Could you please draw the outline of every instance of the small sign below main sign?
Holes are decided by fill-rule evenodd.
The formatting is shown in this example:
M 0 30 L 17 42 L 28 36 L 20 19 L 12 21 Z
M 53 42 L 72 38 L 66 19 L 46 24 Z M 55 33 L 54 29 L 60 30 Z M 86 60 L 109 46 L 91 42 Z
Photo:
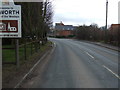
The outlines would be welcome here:
M 3 6 L 0 6 L 0 37 L 3 38 L 20 38 L 21 36 L 21 6 L 19 5 L 7 5 Z

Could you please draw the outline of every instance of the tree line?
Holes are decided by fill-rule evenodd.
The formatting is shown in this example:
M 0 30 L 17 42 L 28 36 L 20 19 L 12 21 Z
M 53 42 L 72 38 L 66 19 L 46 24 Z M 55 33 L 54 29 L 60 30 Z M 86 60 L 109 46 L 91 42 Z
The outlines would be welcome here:
M 76 38 L 82 40 L 97 41 L 98 41 L 102 42 L 107 43 L 118 46 L 119 45 L 120 47 L 118 40 L 119 40 L 119 36 L 120 32 L 119 31 L 119 26 L 118 28 L 110 29 L 110 28 L 106 30 L 104 29 L 98 28 L 98 25 L 96 24 L 90 24 L 92 25 L 88 26 L 85 25 L 77 27 L 75 31 Z

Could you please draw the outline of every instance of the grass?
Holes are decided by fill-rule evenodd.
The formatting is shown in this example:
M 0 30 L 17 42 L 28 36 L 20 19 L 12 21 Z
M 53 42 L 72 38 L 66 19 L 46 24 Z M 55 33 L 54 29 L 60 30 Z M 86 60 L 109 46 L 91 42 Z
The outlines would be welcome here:
M 2 56 L 3 60 L 2 58 L 3 62 L 15 62 L 16 61 L 15 56 L 15 49 L 3 49 L 2 52 Z M 38 45 L 32 44 L 32 50 L 31 48 L 31 44 L 27 44 L 29 45 L 26 45 L 26 58 L 28 59 L 32 54 L 36 52 L 35 47 L 38 47 L 39 47 Z M 25 59 L 25 47 L 23 46 L 19 48 L 19 56 L 20 60 L 24 61 Z M 44 45 L 40 45 L 40 47 L 40 49 L 37 48 L 37 51 L 44 51 L 46 49 L 46 45 L 47 46 L 52 42 L 48 42 L 48 43 Z M 13 48 L 13 46 L 11 45 L 4 45 L 3 48 Z
M 2 51 L 2 58 L 3 62 L 15 62 L 16 58 L 15 60 L 15 49 L 4 49 Z M 24 52 L 24 47 L 20 48 L 19 47 L 19 52 L 20 60 L 22 58 L 23 60 Z M 10 48 L 12 46 L 10 45 L 6 45 L 8 46 L 4 46 L 2 47 L 8 48 L 9 47 Z
M 12 64 L 3 64 L 2 67 L 2 76 L 3 74 L 2 79 L 2 84 L 3 88 L 6 87 L 4 88 L 9 87 L 14 87 L 18 81 L 20 81 L 25 74 L 31 69 L 29 68 L 32 68 L 35 63 L 42 57 L 43 54 L 44 56 L 45 52 L 46 52 L 52 48 L 53 47 L 50 47 L 52 43 L 53 42 L 49 42 L 49 40 L 45 45 L 41 45 L 39 50 L 37 51 L 39 52 L 35 52 L 35 47 L 33 46 L 32 52 L 32 56 L 30 52 L 31 50 L 31 45 L 27 45 L 27 50 L 26 50 L 28 54 L 27 53 L 28 57 L 27 55 L 27 60 L 24 60 L 24 47 L 22 47 L 19 49 L 20 59 L 20 67 L 18 68 L 17 69 L 16 65 Z M 8 62 L 8 57 L 10 62 L 11 61 L 15 60 L 13 58 L 15 57 L 11 54 L 15 52 L 12 50 L 3 50 L 4 60 L 6 59 L 7 59 L 6 62 L 7 60 Z M 9 46 L 2 46 L 5 47 L 11 47 Z M 6 53 L 8 54 L 5 54 Z
M 3 62 L 15 62 L 15 54 L 14 50 L 10 49 L 9 50 L 5 49 L 6 50 L 2 50 L 2 58 Z

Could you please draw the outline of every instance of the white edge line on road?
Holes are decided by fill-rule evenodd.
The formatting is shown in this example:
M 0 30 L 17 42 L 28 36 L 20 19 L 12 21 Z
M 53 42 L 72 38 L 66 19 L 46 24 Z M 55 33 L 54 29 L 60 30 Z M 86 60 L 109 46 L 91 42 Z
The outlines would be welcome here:
M 54 42 L 54 46 L 51 52 L 49 51 L 46 52 L 36 64 L 31 68 L 27 74 L 25 74 L 25 75 L 20 81 L 14 88 L 16 88 L 20 86 L 20 85 L 23 81 L 33 70 L 42 60 L 43 59 L 47 56 L 49 52 L 50 52 L 50 55 L 51 54 L 54 52 L 56 45 Z
M 94 59 L 94 57 L 87 52 L 85 53 L 90 56 L 90 57 Z
M 50 52 L 48 52 L 35 64 L 29 71 L 21 80 L 14 88 L 20 87 L 19 86 L 23 81 L 33 70 L 38 64 L 38 62 L 39 64 L 44 57 L 45 59 L 45 56 Z
M 102 66 L 106 69 L 119 79 L 120 79 L 120 77 L 115 73 L 107 67 L 104 65 Z
M 54 47 L 56 47 L 56 43 L 54 43 Z

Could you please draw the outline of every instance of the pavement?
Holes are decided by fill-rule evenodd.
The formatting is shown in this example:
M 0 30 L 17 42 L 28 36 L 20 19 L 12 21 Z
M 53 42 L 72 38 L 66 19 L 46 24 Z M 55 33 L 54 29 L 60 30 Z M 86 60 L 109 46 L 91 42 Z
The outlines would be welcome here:
M 117 51 L 119 51 L 120 53 L 120 48 L 119 47 L 108 44 L 103 43 L 99 42 L 97 42 L 85 41 L 81 40 L 84 42 L 85 42 L 97 45 L 110 49 Z
M 41 64 L 40 62 L 31 74 L 29 79 L 23 81 L 25 82 L 20 86 L 23 88 L 118 88 L 118 81 L 120 78 L 120 77 L 118 74 L 118 60 L 119 54 L 118 56 L 118 51 L 111 49 L 110 49 L 93 44 L 79 41 L 75 40 L 67 39 L 61 39 L 49 38 L 49 40 L 55 43 L 54 47 L 55 47 L 53 51 L 41 61 L 45 61 Z

